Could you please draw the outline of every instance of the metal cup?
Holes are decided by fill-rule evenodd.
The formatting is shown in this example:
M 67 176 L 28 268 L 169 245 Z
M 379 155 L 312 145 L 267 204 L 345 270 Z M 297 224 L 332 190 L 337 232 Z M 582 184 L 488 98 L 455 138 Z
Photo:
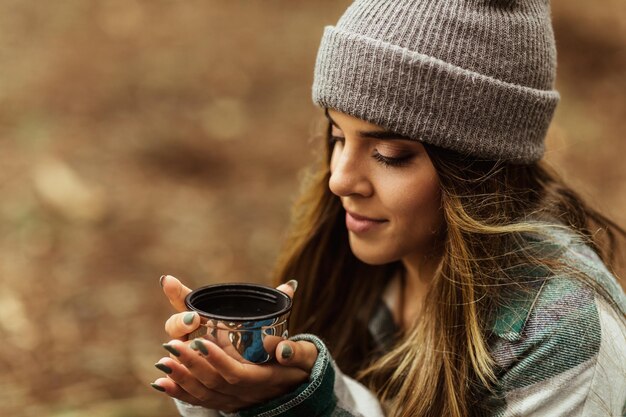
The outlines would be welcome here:
M 256 363 L 264 363 L 273 359 L 277 344 L 288 336 L 288 319 L 292 305 L 290 297 L 281 291 L 263 285 L 244 283 L 218 284 L 198 288 L 187 295 L 185 302 L 188 309 L 197 312 L 201 318 L 201 326 L 190 334 L 189 338 L 203 337 L 215 343 L 232 357 Z

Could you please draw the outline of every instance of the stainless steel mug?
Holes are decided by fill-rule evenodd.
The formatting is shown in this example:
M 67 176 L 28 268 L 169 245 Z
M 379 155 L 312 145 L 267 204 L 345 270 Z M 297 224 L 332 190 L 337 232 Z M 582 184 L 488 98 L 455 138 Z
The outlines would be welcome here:
M 185 302 L 188 309 L 197 312 L 201 318 L 201 326 L 190 334 L 189 338 L 203 337 L 217 344 L 232 357 L 256 363 L 264 363 L 273 359 L 277 344 L 288 336 L 288 320 L 293 302 L 288 295 L 276 289 L 262 285 L 246 283 L 231 283 L 210 285 L 196 289 L 187 295 Z

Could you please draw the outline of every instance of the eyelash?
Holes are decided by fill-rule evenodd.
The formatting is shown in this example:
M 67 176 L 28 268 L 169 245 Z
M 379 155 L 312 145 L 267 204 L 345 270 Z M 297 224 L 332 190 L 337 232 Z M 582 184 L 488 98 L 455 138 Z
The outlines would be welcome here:
M 411 155 L 403 157 L 397 158 L 387 157 L 381 154 L 377 151 L 375 151 L 372 156 L 375 159 L 385 167 L 401 167 L 407 165 L 412 156 Z M 331 148 L 338 142 L 343 142 L 344 138 L 331 135 L 329 141 Z
M 381 155 L 378 151 L 374 152 L 373 157 L 384 166 L 397 167 L 401 167 L 407 165 L 411 157 L 411 156 L 402 157 L 398 158 L 392 158 Z

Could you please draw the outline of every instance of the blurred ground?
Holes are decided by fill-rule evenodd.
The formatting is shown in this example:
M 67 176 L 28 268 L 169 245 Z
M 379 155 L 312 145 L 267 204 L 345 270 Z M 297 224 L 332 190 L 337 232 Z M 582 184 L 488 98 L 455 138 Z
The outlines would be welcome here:
M 288 220 L 289 206 L 298 188 L 298 172 L 313 157 L 309 142 L 319 126 L 320 113 L 309 100 L 313 65 L 323 25 L 333 23 L 350 1 L 218 1 L 132 0 L 39 2 L 19 0 L 0 0 L 0 329 L 0 415 L 72 417 L 174 416 L 170 402 L 147 385 L 161 373 L 152 366 L 164 353 L 159 345 L 166 338 L 161 326 L 171 310 L 159 291 L 158 278 L 163 272 L 179 276 L 193 287 L 216 281 L 266 281 Z M 549 135 L 547 156 L 597 208 L 626 226 L 625 102 L 626 82 L 626 9 L 621 0 L 605 0 L 602 7 L 580 0 L 555 3 L 554 20 L 559 50 L 558 88 L 563 97 Z

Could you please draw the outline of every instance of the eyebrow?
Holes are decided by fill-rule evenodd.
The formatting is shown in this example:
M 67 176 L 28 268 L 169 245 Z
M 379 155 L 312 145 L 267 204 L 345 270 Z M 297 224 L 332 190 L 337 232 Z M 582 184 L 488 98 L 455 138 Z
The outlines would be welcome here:
M 365 138 L 384 139 L 396 139 L 413 140 L 409 137 L 392 131 L 358 131 L 357 134 L 361 137 Z M 341 129 L 328 113 L 326 109 L 325 114 L 328 119 L 330 123 L 339 129 Z

